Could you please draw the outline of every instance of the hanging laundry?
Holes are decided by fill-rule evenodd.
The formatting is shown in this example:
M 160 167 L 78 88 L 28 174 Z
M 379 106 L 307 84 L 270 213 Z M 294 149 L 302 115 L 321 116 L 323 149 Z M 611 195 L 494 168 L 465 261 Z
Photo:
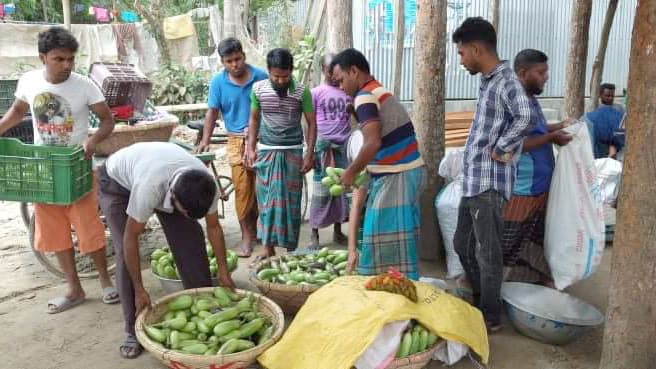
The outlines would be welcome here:
M 89 15 L 93 16 L 95 13 L 95 7 L 91 6 L 90 6 L 88 11 L 88 15 Z
M 122 11 L 120 14 L 120 18 L 123 22 L 130 23 L 135 23 L 139 21 L 139 17 L 138 17 L 137 13 L 136 13 L 132 11 Z
M 136 51 L 139 56 L 143 55 L 143 49 L 141 41 L 137 33 L 136 27 L 134 23 L 128 23 L 124 24 L 117 24 L 111 25 L 116 43 L 119 60 L 123 63 L 128 63 L 128 57 L 129 55 L 128 50 L 132 48 Z
M 100 7 L 94 7 L 94 14 L 97 21 L 101 23 L 108 23 L 110 20 L 110 12 L 108 9 Z
M 74 14 L 82 13 L 86 8 L 86 5 L 77 3 L 78 4 L 74 4 L 72 8 Z
M 15 4 L 11 3 L 7 3 L 9 4 L 4 4 L 4 14 L 5 16 L 15 14 L 16 12 L 16 8 Z
M 3 18 L 5 16 L 4 9 L 4 4 L 2 3 L 0 3 L 0 18 Z
M 165 18 L 163 22 L 163 26 L 165 38 L 170 40 L 183 38 L 195 35 L 195 30 L 193 22 L 191 17 L 188 13 L 186 14 Z

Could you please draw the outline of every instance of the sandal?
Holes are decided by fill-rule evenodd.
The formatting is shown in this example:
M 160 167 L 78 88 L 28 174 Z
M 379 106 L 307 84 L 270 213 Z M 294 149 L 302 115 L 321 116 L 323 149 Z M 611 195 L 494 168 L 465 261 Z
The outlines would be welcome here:
M 48 308 L 47 313 L 52 314 L 60 313 L 78 305 L 85 301 L 85 297 L 83 297 L 73 300 L 66 296 L 61 296 L 56 298 L 55 298 L 48 301 Z
M 257 255 L 249 265 L 250 268 L 252 268 L 262 261 L 270 257 L 269 255 L 263 254 L 259 254 L 261 255 Z
M 133 359 L 139 356 L 143 351 L 143 347 L 139 343 L 136 338 L 133 334 L 127 334 L 126 338 L 122 345 L 121 345 L 119 349 L 122 357 L 128 359 Z
M 103 288 L 102 293 L 103 293 L 102 298 L 103 303 L 108 304 L 115 304 L 119 302 L 120 298 L 117 290 L 114 286 L 111 286 Z
M 252 243 L 248 246 L 250 247 L 244 248 L 242 243 L 238 246 L 234 247 L 239 249 L 239 253 L 238 251 L 237 256 L 240 258 L 247 258 L 251 257 L 254 247 Z

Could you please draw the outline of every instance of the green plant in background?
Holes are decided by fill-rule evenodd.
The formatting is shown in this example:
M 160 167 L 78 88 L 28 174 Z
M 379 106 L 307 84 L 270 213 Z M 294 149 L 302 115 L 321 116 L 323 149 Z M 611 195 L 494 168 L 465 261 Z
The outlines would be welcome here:
M 200 103 L 207 101 L 208 89 L 209 73 L 196 71 L 187 71 L 184 67 L 177 65 L 164 66 L 149 77 L 153 81 L 152 98 L 156 105 L 174 105 Z
M 323 48 L 318 49 L 316 40 L 313 36 L 305 35 L 291 51 L 294 58 L 294 77 L 297 81 L 306 82 L 308 77 L 311 75 L 312 70 L 316 56 L 322 52 Z

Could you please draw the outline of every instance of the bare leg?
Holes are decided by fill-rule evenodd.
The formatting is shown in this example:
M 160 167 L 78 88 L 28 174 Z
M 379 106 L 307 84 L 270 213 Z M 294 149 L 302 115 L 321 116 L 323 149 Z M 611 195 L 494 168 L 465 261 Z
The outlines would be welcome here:
M 333 241 L 338 244 L 341 245 L 346 245 L 348 241 L 348 239 L 346 235 L 342 232 L 341 227 L 341 223 L 335 223 L 334 226 Z
M 106 251 L 105 247 L 102 248 L 90 254 L 90 255 L 94 262 L 97 271 L 99 275 L 99 280 L 102 288 L 111 287 L 113 286 L 112 282 L 107 269 Z
M 314 228 L 312 229 L 311 238 L 311 243 L 308 249 L 317 250 L 320 248 L 319 238 L 319 234 L 318 229 Z
M 66 295 L 67 298 L 74 301 L 85 297 L 85 293 L 82 287 L 77 273 L 73 248 L 55 253 L 66 280 L 68 287 L 68 291 Z

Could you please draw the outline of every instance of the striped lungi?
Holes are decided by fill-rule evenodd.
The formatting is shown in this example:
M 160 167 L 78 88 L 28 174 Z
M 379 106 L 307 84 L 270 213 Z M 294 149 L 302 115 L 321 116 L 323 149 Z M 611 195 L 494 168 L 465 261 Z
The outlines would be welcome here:
M 545 223 L 548 193 L 544 193 L 537 196 L 513 196 L 506 205 L 503 212 L 504 224 L 504 230 L 502 242 L 504 266 L 508 268 L 505 280 L 533 283 L 551 279 L 551 273 L 544 255 L 544 243 Z
M 364 219 L 362 242 L 358 268 L 358 273 L 364 275 L 372 275 L 387 272 L 389 267 L 394 267 L 408 277 L 415 280 L 419 278 L 417 250 L 420 222 L 419 200 L 424 187 L 425 173 L 424 166 L 395 174 L 389 174 L 373 178 L 370 184 L 369 193 Z
M 348 217 L 348 209 L 345 195 L 337 196 L 331 196 L 327 187 L 322 185 L 321 181 L 326 175 L 326 167 L 333 167 L 345 168 L 346 164 L 345 145 L 332 144 L 330 141 L 318 139 L 315 151 L 315 161 L 313 177 L 313 191 L 310 210 L 310 222 L 311 228 L 316 229 L 327 227 L 335 223 L 342 223 L 346 221 Z
M 255 165 L 256 177 L 256 195 L 259 213 L 257 228 L 257 235 L 265 246 L 276 246 L 283 247 L 293 251 L 298 245 L 301 217 L 302 176 L 301 172 L 302 164 L 302 149 L 289 149 L 273 150 L 259 150 Z

